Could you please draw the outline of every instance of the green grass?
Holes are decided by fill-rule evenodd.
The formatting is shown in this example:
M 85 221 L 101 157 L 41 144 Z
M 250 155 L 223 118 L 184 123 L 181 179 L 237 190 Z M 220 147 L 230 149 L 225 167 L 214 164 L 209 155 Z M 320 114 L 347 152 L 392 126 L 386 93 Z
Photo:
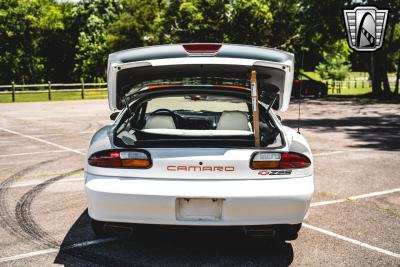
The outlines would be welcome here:
M 341 85 L 340 94 L 339 94 L 336 86 L 334 90 L 330 82 L 329 87 L 328 94 L 330 95 L 360 95 L 367 94 L 372 92 L 372 87 L 370 87 L 369 82 L 365 81 L 364 82 L 364 87 L 362 87 L 362 81 L 356 81 L 358 82 L 351 81 L 349 82 L 345 81 L 341 83 Z M 391 85 L 391 91 L 394 92 L 395 90 L 395 84 L 391 82 L 390 87 Z
M 335 90 L 329 89 L 328 94 L 331 95 L 361 95 L 365 94 L 370 93 L 372 92 L 372 88 L 364 88 L 358 87 L 360 88 L 341 88 L 340 93 L 340 94 L 338 93 L 336 89 Z
M 321 80 L 319 76 L 316 72 L 304 71 L 306 72 L 301 72 L 303 73 L 311 78 L 311 79 L 319 81 Z M 307 79 L 307 77 L 304 77 L 300 76 L 301 79 Z
M 48 101 L 48 92 L 32 92 L 30 93 L 20 93 L 15 95 L 15 102 L 29 102 L 44 101 Z M 73 100 L 78 100 L 82 99 L 80 91 L 74 92 L 62 92 L 52 91 L 51 98 L 52 101 Z M 107 91 L 85 90 L 85 99 L 103 99 L 107 97 Z M 12 97 L 11 93 L 7 94 L 0 94 L 0 103 L 7 103 L 12 102 Z
M 370 85 L 369 77 L 367 72 L 350 72 L 347 77 L 345 81 L 341 82 L 341 86 L 340 93 L 338 93 L 337 86 L 333 89 L 332 81 L 329 81 L 329 85 L 328 94 L 331 95 L 362 95 L 367 94 L 372 92 L 372 89 Z M 304 72 L 304 74 L 313 79 L 318 81 L 322 81 L 319 76 L 316 72 L 312 72 Z M 390 83 L 392 92 L 394 92 L 395 83 Z M 388 76 L 395 76 L 395 73 L 389 73 Z M 304 78 L 307 79 L 307 77 Z
M 360 79 L 368 80 L 369 76 L 370 75 L 366 72 L 349 72 L 345 80 L 362 80 Z M 311 71 L 305 71 L 301 73 L 303 73 L 313 79 L 316 80 L 320 81 L 321 79 L 319 75 L 315 72 Z M 388 76 L 391 77 L 395 77 L 396 75 L 396 73 L 388 73 Z

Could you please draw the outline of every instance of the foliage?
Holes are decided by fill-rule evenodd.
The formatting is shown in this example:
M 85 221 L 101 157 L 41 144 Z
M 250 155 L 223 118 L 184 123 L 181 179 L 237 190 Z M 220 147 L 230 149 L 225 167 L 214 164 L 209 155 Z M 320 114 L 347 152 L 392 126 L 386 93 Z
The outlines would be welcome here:
M 322 56 L 324 61 L 320 63 L 316 68 L 316 71 L 320 77 L 324 80 L 344 80 L 349 72 L 351 71 L 351 65 L 348 60 L 350 54 L 352 50 L 348 47 L 347 40 L 341 39 L 334 43 L 330 51 L 323 51 Z
M 51 73 L 47 64 L 51 59 L 46 56 L 46 45 L 44 45 L 54 34 L 65 29 L 64 24 L 64 18 L 68 17 L 66 6 L 57 4 L 53 1 L 49 0 L 0 0 L 0 38 L 1 42 L 0 57 L 0 81 L 9 83 L 13 80 L 27 82 L 35 82 L 42 81 L 47 77 L 42 73 Z
M 122 4 L 120 0 L 83 0 L 78 2 L 73 11 L 79 31 L 75 56 L 75 63 L 74 72 L 76 76 L 86 80 L 100 81 L 105 75 L 105 63 L 107 58 L 108 52 L 106 44 L 106 31 L 109 25 L 116 20 L 117 17 L 123 8 Z
M 134 47 L 144 46 L 158 43 L 158 37 L 159 24 L 162 18 L 162 10 L 163 4 L 156 0 L 125 0 L 123 3 L 123 10 L 119 17 L 108 27 L 107 32 L 106 40 L 109 51 L 117 51 Z
M 227 42 L 266 46 L 286 50 L 296 54 L 296 71 L 300 68 L 299 62 L 304 61 L 304 69 L 313 70 L 316 66 L 322 77 L 341 80 L 350 69 L 349 61 L 353 62 L 352 69 L 368 71 L 373 81 L 375 94 L 389 94 L 387 72 L 397 70 L 400 77 L 400 15 L 400 1 L 374 0 L 346 1 L 290 0 L 105 0 L 84 0 L 69 2 L 54 0 L 0 0 L 0 83 L 8 84 L 12 81 L 27 83 L 43 82 L 49 80 L 63 82 L 76 81 L 82 78 L 87 81 L 104 81 L 106 72 L 107 55 L 111 52 L 134 47 L 172 43 L 199 42 Z M 349 58 L 349 49 L 343 40 L 346 35 L 341 8 L 351 8 L 358 4 L 369 5 L 390 9 L 384 46 L 378 53 L 352 53 Z
M 160 24 L 164 30 L 159 39 L 163 43 L 190 42 L 223 42 L 238 43 L 260 45 L 267 45 L 272 35 L 271 29 L 272 17 L 269 1 L 263 0 L 238 0 L 234 1 L 222 0 L 191 0 L 193 1 L 178 0 L 166 5 L 166 9 L 164 17 Z

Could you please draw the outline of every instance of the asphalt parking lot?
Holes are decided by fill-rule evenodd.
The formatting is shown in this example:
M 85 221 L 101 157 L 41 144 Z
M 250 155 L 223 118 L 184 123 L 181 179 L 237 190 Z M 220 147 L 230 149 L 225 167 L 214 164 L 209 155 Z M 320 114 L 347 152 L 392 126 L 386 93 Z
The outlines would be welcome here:
M 110 121 L 107 100 L 89 100 L 81 101 L 45 102 L 5 104 L 0 105 L 0 228 L 0 266 L 41 265 L 60 264 L 70 266 L 82 265 L 143 266 L 306 266 L 314 265 L 349 266 L 400 266 L 400 104 L 357 104 L 351 101 L 325 101 L 308 100 L 302 106 L 302 126 L 300 130 L 310 142 L 315 158 L 315 183 L 316 189 L 309 216 L 302 229 L 297 240 L 285 243 L 275 243 L 243 237 L 233 231 L 170 229 L 154 229 L 130 239 L 116 238 L 96 239 L 90 228 L 83 185 L 83 165 L 86 149 L 94 131 Z M 292 103 L 289 112 L 281 114 L 286 125 L 297 126 L 297 105 Z

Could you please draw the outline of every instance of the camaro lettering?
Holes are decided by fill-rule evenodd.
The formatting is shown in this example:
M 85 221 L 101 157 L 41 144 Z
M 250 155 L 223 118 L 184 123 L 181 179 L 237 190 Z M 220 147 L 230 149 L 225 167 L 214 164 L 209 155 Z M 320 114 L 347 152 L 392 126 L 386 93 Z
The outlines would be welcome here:
M 225 169 L 225 171 L 234 171 L 234 167 L 232 166 L 226 166 Z
M 176 166 L 167 166 L 167 170 L 170 171 L 176 171 Z
M 178 171 L 197 172 L 202 171 L 202 172 L 206 171 L 211 172 L 231 172 L 235 171 L 235 167 L 233 166 L 180 166 L 170 165 L 166 167 L 167 171 Z
M 190 171 L 201 171 L 201 166 L 188 166 L 187 170 Z

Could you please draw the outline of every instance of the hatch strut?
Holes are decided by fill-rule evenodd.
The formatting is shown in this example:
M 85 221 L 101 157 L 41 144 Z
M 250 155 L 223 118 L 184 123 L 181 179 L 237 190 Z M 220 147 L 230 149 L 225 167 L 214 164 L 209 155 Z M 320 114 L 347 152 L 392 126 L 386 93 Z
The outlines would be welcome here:
M 254 130 L 255 144 L 256 147 L 260 147 L 260 137 L 259 118 L 258 97 L 257 79 L 257 75 L 255 70 L 251 70 L 251 80 L 250 78 L 251 85 L 251 89 L 252 107 L 253 127 Z

